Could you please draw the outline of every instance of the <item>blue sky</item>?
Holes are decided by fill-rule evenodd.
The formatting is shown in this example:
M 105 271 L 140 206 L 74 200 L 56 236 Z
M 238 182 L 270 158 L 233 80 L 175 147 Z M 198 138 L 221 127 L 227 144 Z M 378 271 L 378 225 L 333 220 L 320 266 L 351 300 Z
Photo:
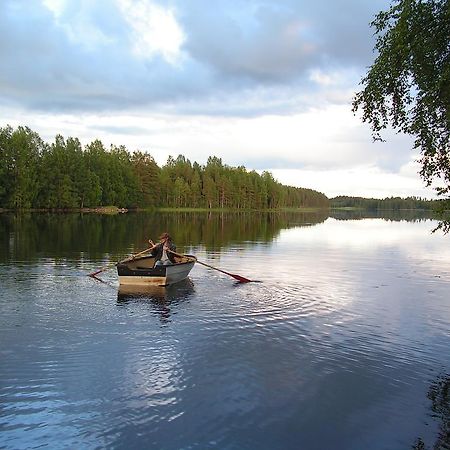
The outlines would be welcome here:
M 370 129 L 351 113 L 351 101 L 361 79 L 373 59 L 373 30 L 368 26 L 375 14 L 389 5 L 388 0 L 353 0 L 304 2 L 299 0 L 179 0 L 169 1 L 133 0 L 2 0 L 0 19 L 0 125 L 27 125 L 51 142 L 57 133 L 79 137 L 84 144 L 98 137 L 105 144 L 125 145 L 128 149 L 147 151 L 162 165 L 169 155 L 183 154 L 192 161 L 204 163 L 209 155 L 219 156 L 228 165 L 245 165 L 248 169 L 270 170 L 281 183 L 317 189 L 330 196 L 341 194 L 381 197 L 393 195 L 434 196 L 420 181 L 410 138 L 387 131 L 385 143 L 372 143 Z

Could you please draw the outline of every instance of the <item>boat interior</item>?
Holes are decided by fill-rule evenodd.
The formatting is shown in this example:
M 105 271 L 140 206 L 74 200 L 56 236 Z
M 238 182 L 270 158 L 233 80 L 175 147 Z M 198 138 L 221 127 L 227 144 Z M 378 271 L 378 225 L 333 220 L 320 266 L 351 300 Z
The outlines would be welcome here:
M 128 267 L 130 269 L 149 269 L 154 267 L 155 263 L 155 258 L 150 256 L 141 257 L 128 261 L 123 261 Z M 176 264 L 185 263 L 191 261 L 195 258 L 187 256 L 174 256 Z

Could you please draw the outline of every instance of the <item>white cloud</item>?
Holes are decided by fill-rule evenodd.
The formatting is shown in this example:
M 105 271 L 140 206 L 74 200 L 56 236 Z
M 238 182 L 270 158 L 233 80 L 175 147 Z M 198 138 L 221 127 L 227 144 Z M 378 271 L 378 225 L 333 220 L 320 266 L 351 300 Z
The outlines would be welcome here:
M 151 58 L 157 54 L 161 54 L 166 60 L 172 64 L 177 63 L 181 56 L 180 49 L 185 39 L 184 34 L 178 22 L 172 9 L 165 9 L 149 1 L 141 0 L 117 0 L 120 8 L 123 13 L 126 20 L 133 31 L 133 50 L 136 55 L 145 58 Z
M 59 18 L 62 14 L 65 8 L 66 2 L 68 0 L 42 0 L 42 3 L 53 13 L 56 18 Z
M 324 73 L 321 69 L 315 69 L 311 71 L 309 79 L 313 81 L 322 86 L 328 86 L 334 83 L 333 77 L 329 74 Z
M 95 20 L 95 18 L 92 14 L 90 2 L 82 1 L 75 9 L 69 0 L 43 0 L 43 5 L 53 14 L 56 25 L 63 29 L 70 41 L 76 44 L 80 44 L 89 50 L 98 50 L 99 47 L 113 43 L 115 39 L 105 34 Z
M 402 167 L 399 173 L 386 172 L 374 165 L 363 165 L 349 169 L 345 168 L 326 170 L 279 169 L 271 169 L 274 176 L 285 184 L 294 186 L 310 188 L 324 193 L 330 198 L 341 195 L 359 196 L 369 198 L 384 198 L 394 196 L 406 197 L 413 196 L 428 198 L 436 198 L 433 190 L 425 187 L 418 174 L 419 166 L 412 159 Z
M 268 0 L 200 2 L 141 0 L 42 0 L 38 2 L 4 1 L 0 23 L 6 45 L 0 47 L 0 56 L 6 66 L 0 74 L 0 125 L 28 125 L 50 142 L 57 133 L 79 137 L 84 144 L 99 137 L 105 144 L 125 144 L 129 150 L 140 149 L 151 153 L 160 165 L 171 155 L 181 154 L 202 164 L 211 154 L 221 157 L 226 164 L 260 170 L 271 170 L 280 182 L 318 189 L 330 196 L 341 194 L 372 196 L 407 195 L 432 195 L 433 191 L 423 189 L 411 151 L 411 139 L 388 132 L 385 143 L 372 143 L 370 129 L 351 113 L 351 100 L 372 54 L 373 37 L 368 24 L 374 13 L 388 5 L 387 0 L 375 0 L 369 3 L 348 0 L 344 15 L 341 7 L 322 0 L 312 3 Z

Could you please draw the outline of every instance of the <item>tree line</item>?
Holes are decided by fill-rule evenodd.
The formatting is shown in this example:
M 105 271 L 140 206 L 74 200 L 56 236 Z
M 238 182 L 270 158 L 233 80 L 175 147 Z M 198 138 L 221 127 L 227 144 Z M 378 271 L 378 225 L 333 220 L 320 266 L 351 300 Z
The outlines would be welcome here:
M 392 197 L 381 199 L 368 198 L 345 196 L 338 196 L 329 200 L 331 208 L 355 208 L 373 211 L 390 210 L 388 211 L 411 210 L 431 210 L 436 208 L 441 201 L 423 199 L 415 196 L 403 198 L 397 197 Z
M 223 163 L 219 157 L 210 156 L 205 165 L 194 163 L 180 154 L 177 158 L 169 157 L 165 165 L 159 167 L 151 155 L 140 151 L 129 152 L 125 146 L 112 145 L 107 149 L 100 140 L 95 140 L 83 147 L 78 138 L 57 136 L 51 144 L 44 142 L 37 133 L 26 127 L 20 126 L 14 129 L 10 126 L 0 128 L 0 208 L 19 210 L 24 209 L 63 209 L 94 208 L 111 205 L 127 208 L 144 208 L 151 207 L 192 208 L 269 209 L 311 207 L 329 207 L 329 200 L 325 195 L 314 190 L 283 185 L 274 179 L 270 172 L 249 171 L 243 166 L 231 167 Z

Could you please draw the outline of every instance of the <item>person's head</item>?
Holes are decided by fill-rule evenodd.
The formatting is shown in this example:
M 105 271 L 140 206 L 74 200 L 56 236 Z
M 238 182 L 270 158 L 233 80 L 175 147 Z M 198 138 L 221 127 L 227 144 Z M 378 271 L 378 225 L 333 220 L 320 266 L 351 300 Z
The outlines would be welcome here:
M 171 239 L 170 235 L 166 232 L 164 232 L 159 238 L 161 242 L 166 242 L 171 241 Z

